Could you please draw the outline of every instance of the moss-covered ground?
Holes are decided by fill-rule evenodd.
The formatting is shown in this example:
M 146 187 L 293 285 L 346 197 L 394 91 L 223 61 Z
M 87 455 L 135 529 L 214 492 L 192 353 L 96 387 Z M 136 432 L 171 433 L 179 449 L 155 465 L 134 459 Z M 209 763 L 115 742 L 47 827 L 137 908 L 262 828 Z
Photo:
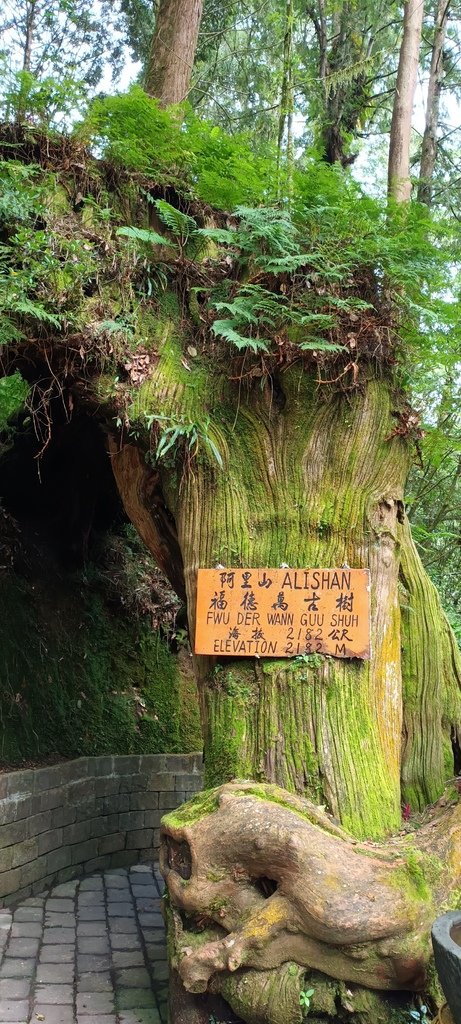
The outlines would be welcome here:
M 200 748 L 201 738 L 195 685 L 187 666 L 188 654 L 172 654 L 164 637 L 143 618 L 112 603 L 79 573 L 63 579 L 9 575 L 0 581 L 0 763 L 8 765 L 55 755 L 70 757 L 85 755 L 174 752 L 188 752 Z

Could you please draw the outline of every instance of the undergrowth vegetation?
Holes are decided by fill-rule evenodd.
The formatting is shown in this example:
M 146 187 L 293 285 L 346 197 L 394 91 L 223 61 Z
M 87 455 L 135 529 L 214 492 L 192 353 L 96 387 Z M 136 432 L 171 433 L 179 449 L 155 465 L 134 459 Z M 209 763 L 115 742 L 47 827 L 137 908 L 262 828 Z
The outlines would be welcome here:
M 35 418 L 65 381 L 80 381 L 88 400 L 102 402 L 120 430 L 151 433 L 150 457 L 160 459 L 186 451 L 189 463 L 200 451 L 220 466 L 222 461 L 208 409 L 185 408 L 181 419 L 171 418 L 167 408 L 152 409 L 147 386 L 166 338 L 173 332 L 178 374 L 209 373 L 219 364 L 236 385 L 261 386 L 294 362 L 314 368 L 317 386 L 352 392 L 364 382 L 369 370 L 393 374 L 396 384 L 430 410 L 429 366 L 446 374 L 456 367 L 461 337 L 457 284 L 459 245 L 457 228 L 416 203 L 403 210 L 368 196 L 347 171 L 304 154 L 294 170 L 289 199 L 280 200 L 275 154 L 267 144 L 257 151 L 245 134 L 226 135 L 221 128 L 200 120 L 192 110 L 165 112 L 137 86 L 127 94 L 95 99 L 71 137 L 29 126 L 5 125 L 0 135 L 0 337 L 6 374 L 0 390 L 0 423 L 4 428 L 16 407 L 26 400 Z M 29 390 L 26 367 L 31 351 L 53 370 L 49 392 Z M 423 428 L 408 406 L 394 432 L 421 442 Z M 432 448 L 437 440 L 439 424 L 429 422 Z

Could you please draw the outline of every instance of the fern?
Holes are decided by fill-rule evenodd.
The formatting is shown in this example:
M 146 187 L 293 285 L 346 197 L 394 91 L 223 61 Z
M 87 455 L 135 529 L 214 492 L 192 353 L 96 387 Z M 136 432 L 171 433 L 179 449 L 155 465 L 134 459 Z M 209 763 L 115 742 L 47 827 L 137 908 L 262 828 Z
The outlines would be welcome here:
M 117 229 L 116 235 L 119 236 L 126 237 L 132 240 L 152 245 L 168 246 L 176 249 L 176 245 L 171 241 L 157 232 L 150 229 L 145 229 L 129 226 L 124 226 Z
M 0 379 L 0 430 L 4 431 L 8 429 L 8 422 L 11 416 L 24 405 L 29 392 L 29 386 L 18 371 L 13 374 Z
M 176 418 L 161 415 L 149 414 L 146 418 L 147 428 L 151 429 L 154 423 L 162 427 L 155 452 L 155 460 L 160 461 L 165 459 L 181 443 L 185 444 L 192 458 L 198 455 L 201 443 L 210 452 L 220 468 L 224 468 L 221 454 L 209 434 L 210 422 L 209 416 L 200 422 L 188 421 L 184 418 Z
M 238 322 L 234 319 L 228 319 L 226 320 L 215 320 L 212 326 L 212 330 L 215 335 L 232 344 L 239 350 L 249 349 L 254 352 L 267 352 L 271 342 L 258 336 L 254 337 L 243 336 L 236 328 Z
M 183 246 L 191 234 L 195 233 L 197 229 L 197 225 L 195 220 L 182 212 L 164 200 L 160 199 L 154 203 L 162 220 L 166 225 L 178 238 Z

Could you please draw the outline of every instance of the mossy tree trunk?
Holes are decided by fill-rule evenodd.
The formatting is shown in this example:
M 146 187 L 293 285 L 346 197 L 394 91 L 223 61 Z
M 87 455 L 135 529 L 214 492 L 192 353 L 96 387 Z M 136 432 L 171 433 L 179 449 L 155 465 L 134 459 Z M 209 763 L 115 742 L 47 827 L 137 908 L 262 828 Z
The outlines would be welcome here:
M 239 777 L 274 784 L 325 806 L 347 832 L 360 839 L 379 840 L 400 828 L 402 799 L 415 810 L 438 798 L 454 771 L 452 743 L 459 742 L 461 719 L 461 665 L 456 645 L 434 589 L 424 571 L 413 544 L 404 509 L 404 486 L 412 455 L 412 445 L 395 427 L 402 405 L 389 380 L 370 371 L 360 388 L 342 394 L 318 384 L 311 369 L 297 362 L 272 379 L 233 383 L 216 362 L 211 367 L 196 354 L 185 360 L 173 324 L 162 332 L 162 345 L 154 376 L 140 388 L 129 415 L 141 421 L 146 410 L 181 424 L 198 425 L 199 451 L 172 458 L 153 470 L 131 444 L 113 453 L 113 469 L 126 507 L 152 551 L 160 549 L 165 562 L 170 545 L 173 565 L 183 570 L 190 630 L 194 637 L 197 569 L 216 565 L 250 567 L 367 567 L 371 574 L 371 660 L 342 659 L 317 655 L 307 659 L 195 658 L 204 736 L 206 785 L 211 787 Z M 244 1020 L 277 1024 L 285 1012 L 274 996 L 270 1013 L 251 1009 L 257 996 L 252 961 L 248 962 L 252 980 L 236 990 L 229 964 L 220 975 L 219 991 L 233 1000 Z M 347 981 L 347 970 L 335 973 L 335 952 L 307 962 Z M 211 917 L 225 933 L 244 924 L 222 922 L 219 910 L 210 914 L 197 899 L 196 918 Z M 287 978 L 279 973 L 260 982 L 267 991 L 284 991 Z M 181 959 L 180 945 L 193 939 L 172 934 L 177 965 Z M 223 469 L 213 457 L 207 435 L 222 454 Z M 141 515 L 133 503 L 133 466 Z M 367 1006 L 360 1021 L 372 1018 L 377 1005 Z M 305 974 L 293 967 L 298 990 Z M 299 962 L 294 941 L 291 960 Z M 298 1021 L 299 1007 L 288 1023 Z
M 201 368 L 176 371 L 176 381 L 171 382 L 173 339 L 166 342 L 155 378 L 139 395 L 137 412 L 156 403 L 160 413 L 193 421 L 204 408 L 211 414 L 212 436 L 224 459 L 223 470 L 208 457 L 205 443 L 188 468 L 178 462 L 162 468 L 162 510 L 148 483 L 153 474 L 130 445 L 113 456 L 113 466 L 127 508 L 153 552 L 171 547 L 176 568 L 182 559 L 191 638 L 195 630 L 196 575 L 199 567 L 227 566 L 364 567 L 371 569 L 371 660 L 364 661 L 318 656 L 305 660 L 196 657 L 204 733 L 206 783 L 211 786 L 238 777 L 266 780 L 326 804 L 342 825 L 358 837 L 381 837 L 400 826 L 402 798 L 416 809 L 437 798 L 453 772 L 452 735 L 458 735 L 461 712 L 459 655 L 435 591 L 420 563 L 405 518 L 403 493 L 412 447 L 394 431 L 397 406 L 386 380 L 369 380 L 361 390 L 346 396 L 323 391 L 299 365 L 288 369 L 274 386 L 255 386 L 237 400 L 232 386 L 217 374 L 206 381 Z M 147 495 L 140 518 L 132 501 L 134 463 L 139 477 L 137 495 Z

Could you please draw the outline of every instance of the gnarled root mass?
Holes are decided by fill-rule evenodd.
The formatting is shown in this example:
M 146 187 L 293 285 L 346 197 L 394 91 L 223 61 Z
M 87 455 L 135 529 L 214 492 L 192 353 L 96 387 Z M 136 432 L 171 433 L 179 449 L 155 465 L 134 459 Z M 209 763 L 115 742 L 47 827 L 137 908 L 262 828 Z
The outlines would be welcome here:
M 456 799 L 435 811 L 419 830 L 381 843 L 360 843 L 341 830 L 322 809 L 273 785 L 236 781 L 201 795 L 163 819 L 161 865 L 171 901 L 170 946 L 182 983 L 189 992 L 221 991 L 246 1021 L 280 1021 L 280 995 L 287 1000 L 285 1024 L 299 1019 L 299 992 L 302 987 L 303 967 L 317 970 L 340 981 L 383 991 L 424 991 L 430 957 L 430 929 L 434 919 L 461 881 L 461 805 Z M 253 1007 L 273 983 L 272 972 L 278 967 L 278 1011 L 265 1008 L 263 1017 Z

